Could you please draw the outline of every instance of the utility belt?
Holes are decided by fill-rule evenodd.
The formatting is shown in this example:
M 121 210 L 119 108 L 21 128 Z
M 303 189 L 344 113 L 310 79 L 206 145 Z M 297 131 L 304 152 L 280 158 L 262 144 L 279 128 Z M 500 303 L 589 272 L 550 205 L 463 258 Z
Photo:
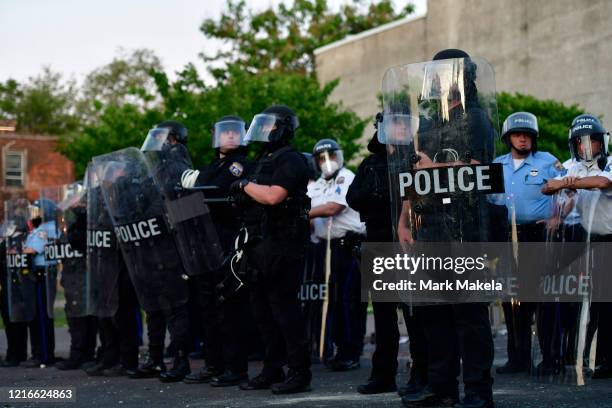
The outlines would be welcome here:
M 308 213 L 310 206 L 304 198 L 290 197 L 277 206 L 269 207 L 261 205 L 256 205 L 245 218 L 246 227 L 252 237 L 256 237 L 264 239 L 268 238 L 286 240 L 307 239 L 310 232 Z
M 348 231 L 344 237 L 336 238 L 330 240 L 331 246 L 336 246 L 350 250 L 352 256 L 359 259 L 361 255 L 361 243 L 365 240 L 365 236 L 359 233 L 352 231 Z M 321 241 L 322 243 L 326 243 L 328 241 L 322 238 Z

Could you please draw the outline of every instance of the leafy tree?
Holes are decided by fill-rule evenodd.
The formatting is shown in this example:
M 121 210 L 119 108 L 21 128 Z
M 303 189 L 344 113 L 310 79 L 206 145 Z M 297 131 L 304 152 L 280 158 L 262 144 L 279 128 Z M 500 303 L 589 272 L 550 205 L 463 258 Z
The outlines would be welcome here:
M 78 106 L 84 123 L 90 124 L 98 119 L 105 106 L 111 105 L 120 106 L 124 104 L 130 104 L 143 110 L 154 106 L 159 100 L 153 74 L 163 69 L 160 60 L 151 50 L 143 49 L 137 49 L 129 53 L 124 50 L 108 64 L 98 68 L 87 75 L 81 90 L 81 99 Z
M 513 94 L 506 92 L 501 92 L 497 99 L 500 130 L 504 120 L 513 112 L 522 111 L 526 111 L 534 114 L 538 119 L 539 134 L 538 139 L 538 150 L 543 151 L 547 151 L 562 161 L 567 160 L 570 156 L 568 148 L 568 130 L 573 118 L 585 111 L 576 104 L 568 106 L 560 102 L 552 100 L 541 100 L 529 95 L 525 95 L 520 93 Z M 498 143 L 497 152 L 502 154 L 507 152 L 508 148 L 501 143 Z
M 17 112 L 18 111 L 17 106 L 23 96 L 23 92 L 19 83 L 13 79 L 9 79 L 3 83 L 0 82 L 0 120 L 16 120 Z
M 14 102 L 4 100 L 4 103 L 9 105 L 17 122 L 17 129 L 20 131 L 53 135 L 65 134 L 78 128 L 79 120 L 75 112 L 75 102 L 77 95 L 76 83 L 72 80 L 64 81 L 61 74 L 54 72 L 47 66 L 39 76 L 29 78 L 26 84 L 17 87 L 11 83 L 11 91 L 16 98 Z
M 355 0 L 342 6 L 338 12 L 333 12 L 329 7 L 327 0 L 295 0 L 288 6 L 282 2 L 276 10 L 270 8 L 260 12 L 249 11 L 244 0 L 230 0 L 227 9 L 218 20 L 206 19 L 200 28 L 206 37 L 221 40 L 229 44 L 229 49 L 211 55 L 203 54 L 204 60 L 208 62 L 222 62 L 222 66 L 210 70 L 217 79 L 226 79 L 230 65 L 241 67 L 252 73 L 257 73 L 270 70 L 280 72 L 293 72 L 313 74 L 315 65 L 314 50 L 319 47 L 406 16 L 414 11 L 414 5 L 410 4 L 396 13 L 391 0 L 372 2 L 364 9 L 364 0 Z

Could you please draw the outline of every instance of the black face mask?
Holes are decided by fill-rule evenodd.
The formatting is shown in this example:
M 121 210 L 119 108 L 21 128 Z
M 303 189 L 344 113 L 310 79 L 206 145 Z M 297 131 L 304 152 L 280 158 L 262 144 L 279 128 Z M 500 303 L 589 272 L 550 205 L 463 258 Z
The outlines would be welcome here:
M 42 223 L 42 221 L 41 217 L 36 217 L 31 220 L 31 221 L 34 228 L 38 228 Z

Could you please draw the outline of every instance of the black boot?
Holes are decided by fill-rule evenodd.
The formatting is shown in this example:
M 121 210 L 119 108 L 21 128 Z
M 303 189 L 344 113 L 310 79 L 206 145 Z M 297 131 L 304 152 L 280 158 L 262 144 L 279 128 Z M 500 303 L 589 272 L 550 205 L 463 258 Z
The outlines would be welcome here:
M 169 370 L 160 374 L 159 378 L 161 382 L 178 382 L 183 380 L 186 376 L 190 374 L 190 365 L 189 360 L 184 350 L 179 350 L 176 357 L 175 356 L 173 367 Z
M 246 372 L 242 373 L 236 373 L 229 370 L 226 370 L 223 374 L 212 378 L 209 384 L 214 387 L 221 387 L 238 385 L 248 380 L 248 375 Z
M 307 369 L 302 371 L 293 370 L 291 369 L 288 374 L 284 382 L 280 383 L 272 384 L 271 389 L 273 394 L 289 394 L 312 391 L 311 390 L 310 384 L 312 376 L 310 370 Z
M 214 367 L 210 367 L 206 366 L 208 367 L 203 367 L 200 371 L 188 375 L 184 378 L 183 382 L 187 384 L 193 384 L 208 383 L 215 377 L 222 375 L 223 371 Z
M 281 368 L 279 372 L 273 373 L 261 373 L 247 382 L 240 384 L 240 389 L 245 390 L 255 390 L 268 389 L 274 384 L 279 383 L 285 381 L 285 377 L 284 373 Z
M 428 385 L 420 392 L 406 395 L 401 398 L 402 404 L 406 407 L 453 407 L 458 402 L 458 398 L 453 395 L 435 393 Z
M 460 402 L 455 405 L 454 408 L 494 408 L 494 404 L 493 402 L 492 395 L 485 397 L 479 395 L 475 393 L 466 393 L 465 398 Z
M 387 381 L 371 377 L 367 383 L 358 386 L 357 391 L 361 394 L 378 394 L 382 393 L 395 392 L 397 388 L 394 379 L 388 380 Z
M 61 370 L 72 370 L 79 369 L 84 362 L 81 359 L 70 357 L 66 360 L 61 361 L 57 362 L 54 366 L 58 369 Z
M 157 361 L 157 362 L 150 358 L 148 358 L 145 362 L 137 368 L 133 374 L 128 377 L 135 379 L 152 378 L 159 377 L 161 373 L 165 372 L 166 368 L 163 360 Z
M 424 389 L 427 384 L 427 382 L 424 376 L 411 372 L 410 379 L 406 385 L 399 388 L 398 391 L 399 396 L 403 397 L 403 396 L 411 394 L 415 394 L 419 393 Z

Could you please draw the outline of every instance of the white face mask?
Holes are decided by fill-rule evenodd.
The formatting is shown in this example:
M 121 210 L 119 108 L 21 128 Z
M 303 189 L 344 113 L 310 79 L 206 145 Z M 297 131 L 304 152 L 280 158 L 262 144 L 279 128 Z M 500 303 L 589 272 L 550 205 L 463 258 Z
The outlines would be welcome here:
M 326 160 L 321 166 L 321 170 L 323 175 L 326 179 L 330 178 L 336 171 L 338 171 L 340 167 L 339 163 L 335 160 Z

